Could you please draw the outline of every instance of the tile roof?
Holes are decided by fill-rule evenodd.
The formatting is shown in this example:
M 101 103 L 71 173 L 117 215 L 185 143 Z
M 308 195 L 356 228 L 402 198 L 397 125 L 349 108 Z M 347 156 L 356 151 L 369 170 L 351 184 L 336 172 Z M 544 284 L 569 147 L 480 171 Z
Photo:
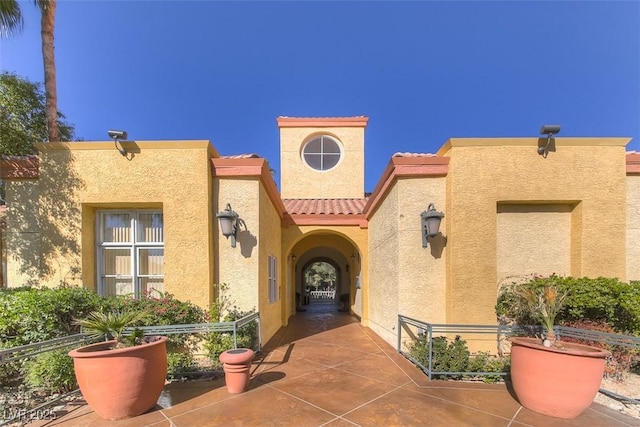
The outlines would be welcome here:
M 293 119 L 331 119 L 356 119 L 367 118 L 367 116 L 361 115 L 357 116 L 278 116 L 278 118 Z
M 361 199 L 283 199 L 286 213 L 293 215 L 316 215 L 320 214 L 329 215 L 361 215 L 368 199 L 363 198 Z
M 260 158 L 262 157 L 257 154 L 253 153 L 248 153 L 250 154 L 246 154 L 228 155 L 220 156 L 221 159 L 237 159 L 256 158 Z
M 395 152 L 392 157 L 436 157 L 436 154 L 428 153 L 420 153 L 400 152 Z

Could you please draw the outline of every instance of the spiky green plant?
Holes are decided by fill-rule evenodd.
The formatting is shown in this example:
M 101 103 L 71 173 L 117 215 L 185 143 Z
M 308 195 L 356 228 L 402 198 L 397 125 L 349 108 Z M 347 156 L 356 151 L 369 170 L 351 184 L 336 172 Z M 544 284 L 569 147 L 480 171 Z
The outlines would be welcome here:
M 107 312 L 93 311 L 87 315 L 85 319 L 75 319 L 74 323 L 82 327 L 85 332 L 98 334 L 104 336 L 106 340 L 114 339 L 126 346 L 136 345 L 141 342 L 141 331 L 137 330 L 131 335 L 133 339 L 125 339 L 122 334 L 125 328 L 137 325 L 145 320 L 148 316 L 146 312 L 132 311 L 119 311 Z
M 539 288 L 531 287 L 525 287 L 521 289 L 519 293 L 526 308 L 533 319 L 539 321 L 544 329 L 545 339 L 549 341 L 551 345 L 555 344 L 557 338 L 553 329 L 556 317 L 561 310 L 568 293 L 559 291 L 554 285 L 547 285 Z

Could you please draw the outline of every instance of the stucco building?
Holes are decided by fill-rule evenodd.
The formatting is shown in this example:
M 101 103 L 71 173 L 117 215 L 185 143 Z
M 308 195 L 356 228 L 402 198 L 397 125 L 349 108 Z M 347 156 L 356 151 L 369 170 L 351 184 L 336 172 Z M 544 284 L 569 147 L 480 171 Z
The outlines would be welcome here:
M 253 155 L 221 156 L 208 141 L 121 141 L 122 156 L 111 142 L 80 142 L 40 144 L 38 157 L 2 158 L 0 176 L 6 181 L 7 227 L 5 238 L 8 286 L 66 283 L 85 286 L 104 294 L 145 292 L 155 288 L 208 308 L 214 297 L 214 283 L 229 283 L 231 296 L 240 309 L 260 311 L 265 342 L 296 313 L 298 295 L 308 295 L 308 266 L 320 261 L 333 267 L 335 274 L 324 297 L 339 303 L 339 295 L 348 294 L 348 308 L 365 325 L 391 343 L 396 343 L 397 313 L 434 323 L 496 323 L 494 308 L 499 285 L 507 279 L 532 273 L 640 279 L 640 154 L 625 152 L 629 138 L 554 138 L 547 156 L 537 154 L 547 138 L 458 138 L 447 140 L 436 154 L 399 153 L 393 156 L 371 195 L 364 191 L 365 117 L 313 118 L 278 117 L 277 124 L 280 130 L 281 182 L 278 190 L 266 159 Z M 439 233 L 424 244 L 421 214 L 431 204 L 444 213 Z M 239 216 L 235 247 L 221 234 L 220 215 L 228 207 Z

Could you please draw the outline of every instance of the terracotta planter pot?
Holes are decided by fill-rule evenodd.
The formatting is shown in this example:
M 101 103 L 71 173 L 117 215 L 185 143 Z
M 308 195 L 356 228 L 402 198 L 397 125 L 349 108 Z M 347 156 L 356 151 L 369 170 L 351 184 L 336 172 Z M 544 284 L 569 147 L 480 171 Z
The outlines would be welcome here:
M 600 387 L 605 367 L 605 360 L 611 353 L 605 350 L 589 346 L 571 343 L 562 343 L 563 349 L 544 347 L 538 338 L 511 338 L 511 381 L 517 398 L 524 407 L 542 414 L 565 419 L 575 418 L 591 405 Z
M 154 407 L 164 386 L 167 370 L 166 337 L 156 337 L 152 342 L 127 348 L 113 349 L 116 341 L 111 341 L 85 346 L 68 353 L 74 360 L 74 369 L 81 392 L 89 406 L 102 418 L 112 420 L 127 418 L 139 415 Z
M 251 363 L 255 354 L 251 349 L 245 349 L 242 348 L 225 351 L 218 357 L 223 364 L 223 368 L 225 373 L 225 382 L 229 393 L 235 394 L 244 392 L 249 384 Z

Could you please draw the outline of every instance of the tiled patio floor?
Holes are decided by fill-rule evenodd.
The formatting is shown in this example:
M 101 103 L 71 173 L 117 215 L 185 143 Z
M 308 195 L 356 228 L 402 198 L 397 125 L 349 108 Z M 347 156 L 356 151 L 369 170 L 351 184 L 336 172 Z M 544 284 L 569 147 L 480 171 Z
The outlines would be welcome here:
M 640 426 L 640 421 L 595 403 L 575 420 L 562 420 L 539 415 L 521 407 L 504 385 L 435 381 L 430 381 L 390 346 L 347 314 L 338 313 L 334 305 L 316 305 L 295 316 L 288 327 L 283 329 L 264 348 L 264 357 L 254 364 L 250 390 L 238 395 L 229 395 L 222 379 L 205 382 L 174 383 L 166 386 L 156 408 L 143 415 L 123 421 L 103 421 L 81 402 L 60 419 L 39 425 L 69 427 L 84 426 L 265 426 L 553 426 Z

